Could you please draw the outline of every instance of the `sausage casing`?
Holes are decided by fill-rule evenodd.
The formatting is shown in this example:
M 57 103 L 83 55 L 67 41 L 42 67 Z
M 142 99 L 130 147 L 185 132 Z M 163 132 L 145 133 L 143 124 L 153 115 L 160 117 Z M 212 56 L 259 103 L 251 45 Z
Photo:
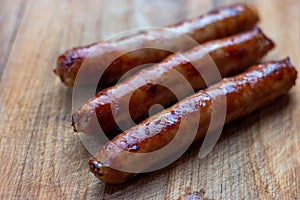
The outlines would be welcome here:
M 95 64 L 85 71 L 88 78 L 83 81 L 86 84 L 93 83 L 101 77 L 97 77 L 89 76 L 94 74 L 98 69 L 107 67 L 101 65 L 101 59 L 108 57 L 113 57 L 118 59 L 109 65 L 102 77 L 101 84 L 103 88 L 109 86 L 118 81 L 121 76 L 128 71 L 133 68 L 140 65 L 150 63 L 156 63 L 160 61 L 172 52 L 152 48 L 146 48 L 155 44 L 160 44 L 161 49 L 170 49 L 171 45 L 173 51 L 182 51 L 191 48 L 190 44 L 185 42 L 176 35 L 167 36 L 163 29 L 160 30 L 155 30 L 127 37 L 111 42 L 96 43 L 88 46 L 75 48 L 68 51 L 58 57 L 56 69 L 54 71 L 61 79 L 64 84 L 68 86 L 73 86 L 77 74 L 82 63 L 87 56 L 96 49 L 101 52 L 89 59 Z M 199 43 L 226 36 L 253 28 L 259 19 L 256 11 L 248 6 L 244 5 L 236 5 L 228 7 L 220 8 L 198 18 L 190 20 L 168 27 L 172 31 L 178 32 L 186 35 L 192 38 Z M 135 47 L 136 51 L 120 56 L 114 56 L 130 48 Z
M 140 167 L 145 169 L 149 167 L 148 160 L 143 160 L 143 156 L 138 159 L 130 158 L 124 156 L 125 152 L 131 152 L 144 153 L 157 150 L 169 143 L 175 137 L 178 126 L 185 126 L 186 134 L 189 134 L 189 124 L 194 121 L 194 114 L 200 112 L 200 118 L 197 135 L 196 134 L 195 141 L 205 136 L 209 123 L 212 112 L 211 106 L 213 102 L 218 105 L 222 99 L 219 90 L 225 91 L 227 104 L 226 115 L 226 123 L 230 122 L 247 114 L 272 101 L 279 96 L 288 92 L 290 88 L 294 85 L 297 77 L 297 72 L 288 59 L 257 65 L 251 67 L 241 74 L 231 78 L 226 78 L 210 87 L 182 100 L 173 106 L 145 120 L 138 125 L 131 128 L 116 137 L 110 142 L 101 147 L 93 159 L 89 163 L 91 171 L 101 180 L 108 183 L 120 183 L 125 181 L 136 174 L 116 170 L 111 166 L 134 165 L 140 165 Z M 190 122 L 181 124 L 181 120 L 185 115 Z M 222 124 L 212 123 L 216 128 Z M 116 147 L 126 151 L 118 151 Z M 150 130 L 146 135 L 145 130 Z
M 134 125 L 128 118 L 131 117 L 136 124 L 147 117 L 149 109 L 155 104 L 166 106 L 170 105 L 178 100 L 172 91 L 175 89 L 180 96 L 185 97 L 193 93 L 185 88 L 184 84 L 174 75 L 174 70 L 180 72 L 191 85 L 195 91 L 206 87 L 206 84 L 199 73 L 206 72 L 215 68 L 212 63 L 207 62 L 207 55 L 209 55 L 215 63 L 222 77 L 230 76 L 245 69 L 256 62 L 270 50 L 274 47 L 273 42 L 266 37 L 257 27 L 255 29 L 225 38 L 217 40 L 210 41 L 192 49 L 182 54 L 175 54 L 168 57 L 162 62 L 137 72 L 135 75 L 116 85 L 105 89 L 100 92 L 94 97 L 83 103 L 79 109 L 77 109 L 73 115 L 73 124 L 75 131 L 83 132 L 91 135 L 99 132 L 99 124 L 108 137 L 112 138 L 121 129 L 125 130 Z M 125 113 L 119 106 L 129 106 L 130 117 L 126 111 Z M 166 82 L 173 87 L 171 91 L 160 83 Z M 195 67 L 199 66 L 197 71 Z M 130 97 L 130 101 L 127 102 Z

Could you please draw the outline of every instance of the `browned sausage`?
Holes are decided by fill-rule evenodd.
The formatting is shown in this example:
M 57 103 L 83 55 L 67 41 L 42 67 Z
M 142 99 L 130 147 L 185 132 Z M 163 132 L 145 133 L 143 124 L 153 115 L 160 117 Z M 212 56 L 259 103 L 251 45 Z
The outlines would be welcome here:
M 165 30 L 151 30 L 146 32 L 112 42 L 108 42 L 96 43 L 88 46 L 75 48 L 66 52 L 60 56 L 57 61 L 57 67 L 54 71 L 67 86 L 73 86 L 77 74 L 81 64 L 88 54 L 96 48 L 100 53 L 92 58 L 94 65 L 86 71 L 88 78 L 82 82 L 87 84 L 98 80 L 101 77 L 96 77 L 92 78 L 96 71 L 106 67 L 101 65 L 101 59 L 108 57 L 119 58 L 112 63 L 105 72 L 101 81 L 103 87 L 109 86 L 116 82 L 124 73 L 137 66 L 148 63 L 156 63 L 160 61 L 170 54 L 169 50 L 167 51 L 155 49 L 145 49 L 157 43 L 163 49 L 171 49 L 175 51 L 188 49 L 195 44 L 186 43 L 182 38 L 177 35 L 166 34 Z M 173 31 L 185 34 L 200 43 L 210 40 L 226 36 L 253 28 L 259 19 L 256 11 L 248 6 L 244 5 L 233 5 L 235 6 L 226 7 L 210 12 L 203 16 L 168 27 Z M 119 53 L 132 48 L 140 49 L 119 57 Z
M 116 137 L 110 142 L 103 146 L 89 163 L 91 171 L 101 180 L 108 183 L 120 183 L 125 181 L 135 174 L 119 171 L 112 168 L 119 168 L 123 166 L 134 166 L 138 165 L 143 169 L 149 168 L 149 160 L 143 160 L 143 156 L 127 158 L 124 154 L 130 152 L 140 153 L 151 152 L 159 149 L 169 143 L 174 137 L 180 124 L 185 131 L 185 134 L 189 134 L 190 124 L 195 121 L 194 115 L 200 112 L 200 120 L 197 133 L 195 140 L 197 140 L 204 137 L 213 111 L 211 107 L 213 101 L 217 105 L 223 102 L 219 91 L 225 91 L 227 103 L 226 118 L 226 123 L 230 122 L 247 114 L 272 101 L 279 96 L 288 92 L 290 88 L 294 85 L 297 77 L 297 72 L 288 59 L 276 62 L 271 62 L 250 67 L 249 69 L 237 76 L 230 78 L 226 78 L 222 81 L 183 100 L 171 107 L 145 120 L 138 125 L 131 128 Z M 213 130 L 222 124 L 217 123 L 211 123 Z M 153 158 L 153 163 L 158 162 L 163 158 Z M 188 123 L 183 123 L 182 118 L 185 117 Z M 116 146 L 124 150 L 120 152 Z
M 94 97 L 85 102 L 73 115 L 73 124 L 75 131 L 80 131 L 88 134 L 99 133 L 99 124 L 108 137 L 112 138 L 120 129 L 125 130 L 134 125 L 129 119 L 129 114 L 120 108 L 129 105 L 129 111 L 132 119 L 137 123 L 148 117 L 148 112 L 151 106 L 155 104 L 160 104 L 167 107 L 178 100 L 173 93 L 175 89 L 178 95 L 185 97 L 193 93 L 186 89 L 182 81 L 179 81 L 177 76 L 174 76 L 174 70 L 180 72 L 196 91 L 207 86 L 198 72 L 204 73 L 213 69 L 212 63 L 207 62 L 207 54 L 213 59 L 217 66 L 222 77 L 229 76 L 243 70 L 257 61 L 271 49 L 275 45 L 257 28 L 252 30 L 225 38 L 208 42 L 200 46 L 194 48 L 182 54 L 175 54 L 171 55 L 162 62 L 140 71 L 126 80 L 109 88 L 103 90 Z M 173 88 L 169 89 L 160 83 L 166 83 Z M 195 67 L 199 66 L 197 71 Z M 212 83 L 219 80 L 213 80 Z M 185 59 L 188 58 L 190 62 Z M 126 102 L 130 99 L 129 103 Z

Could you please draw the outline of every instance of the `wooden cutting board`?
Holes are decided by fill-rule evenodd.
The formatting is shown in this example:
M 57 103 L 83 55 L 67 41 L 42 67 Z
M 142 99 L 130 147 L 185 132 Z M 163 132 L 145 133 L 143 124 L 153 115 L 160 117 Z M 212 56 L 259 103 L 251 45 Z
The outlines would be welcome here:
M 0 7 L 0 79 L 0 152 L 1 164 L 0 199 L 151 199 L 177 199 L 189 193 L 198 192 L 198 198 L 219 199 L 300 199 L 300 83 L 292 89 L 289 95 L 278 99 L 272 104 L 263 108 L 247 117 L 229 125 L 224 130 L 223 135 L 211 153 L 203 159 L 198 158 L 200 144 L 196 144 L 177 161 L 167 168 L 151 173 L 139 176 L 131 182 L 115 186 L 103 184 L 88 171 L 87 162 L 90 156 L 77 135 L 73 133 L 70 123 L 72 89 L 64 86 L 52 72 L 57 56 L 64 51 L 75 46 L 87 44 L 107 38 L 117 33 L 131 28 L 149 26 L 162 26 L 204 13 L 213 8 L 238 1 L 204 0 L 83 0 L 1 0 Z M 289 56 L 300 73 L 300 0 L 249 0 L 245 2 L 256 5 L 262 19 L 260 25 L 266 34 L 276 42 L 277 48 L 264 60 L 279 59 Z

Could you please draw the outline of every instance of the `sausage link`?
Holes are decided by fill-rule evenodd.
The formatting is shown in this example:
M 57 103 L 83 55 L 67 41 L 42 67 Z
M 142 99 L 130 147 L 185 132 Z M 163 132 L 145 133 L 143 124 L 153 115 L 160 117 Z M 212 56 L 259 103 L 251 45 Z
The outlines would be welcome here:
M 150 31 L 130 36 L 111 42 L 96 43 L 85 47 L 78 47 L 70 50 L 58 57 L 56 69 L 54 71 L 61 79 L 64 84 L 68 86 L 73 86 L 77 74 L 81 64 L 88 55 L 96 49 L 99 54 L 90 58 L 95 64 L 86 71 L 88 79 L 84 80 L 85 84 L 93 83 L 101 77 L 90 78 L 100 68 L 104 68 L 107 66 L 101 66 L 101 59 L 108 57 L 119 58 L 109 65 L 102 77 L 101 82 L 103 87 L 111 86 L 114 83 L 124 74 L 131 69 L 142 64 L 152 63 L 156 63 L 160 61 L 172 52 L 152 48 L 146 49 L 154 44 L 160 44 L 161 49 L 168 49 L 172 48 L 175 52 L 190 49 L 192 44 L 187 43 L 177 35 L 167 35 L 163 29 Z M 253 28 L 259 19 L 256 11 L 251 7 L 244 5 L 236 5 L 228 7 L 220 8 L 198 18 L 182 22 L 172 26 L 168 27 L 172 31 L 178 32 L 186 35 L 192 38 L 199 43 L 214 39 L 223 37 Z M 126 54 L 119 57 L 119 53 L 132 48 L 134 46 L 137 50 Z
M 172 90 L 177 90 L 177 96 L 185 97 L 193 93 L 185 88 L 185 86 L 174 74 L 174 69 L 182 74 L 185 80 L 188 80 L 192 87 L 195 91 L 207 87 L 203 79 L 199 73 L 209 74 L 210 70 L 214 69 L 213 62 L 207 62 L 208 55 L 212 58 L 219 70 L 222 77 L 231 76 L 243 70 L 257 61 L 275 46 L 273 42 L 266 37 L 258 28 L 252 30 L 225 38 L 208 42 L 200 46 L 194 48 L 182 54 L 177 54 L 171 55 L 162 62 L 142 70 L 137 73 L 126 80 L 109 88 L 104 89 L 95 96 L 84 103 L 79 109 L 75 111 L 72 117 L 73 121 L 74 130 L 83 132 L 90 135 L 99 133 L 99 124 L 108 137 L 111 138 L 121 129 L 125 130 L 134 125 L 128 118 L 128 112 L 121 111 L 120 106 L 129 105 L 129 110 L 131 117 L 135 123 L 139 122 L 148 117 L 148 112 L 152 105 L 157 104 L 165 106 L 170 105 L 178 100 L 174 93 L 162 84 L 166 83 L 172 86 Z M 126 102 L 130 99 L 129 103 Z
M 98 178 L 107 183 L 120 183 L 125 181 L 136 174 L 116 170 L 112 167 L 120 167 L 125 165 L 132 166 L 138 165 L 144 169 L 149 168 L 149 160 L 143 160 L 143 157 L 137 157 L 140 159 L 135 159 L 135 157 L 129 158 L 125 156 L 125 152 L 133 152 L 142 153 L 151 152 L 159 149 L 169 143 L 174 137 L 179 126 L 184 126 L 185 134 L 190 134 L 190 124 L 195 121 L 194 114 L 200 112 L 200 120 L 197 134 L 194 140 L 198 140 L 204 137 L 208 128 L 210 119 L 212 114 L 212 102 L 218 105 L 222 100 L 220 90 L 225 91 L 227 103 L 226 118 L 226 124 L 249 113 L 269 103 L 279 96 L 288 92 L 290 88 L 294 85 L 297 77 L 297 72 L 288 59 L 280 61 L 262 64 L 253 66 L 239 75 L 230 78 L 226 78 L 222 81 L 183 100 L 171 107 L 145 120 L 138 125 L 129 129 L 116 137 L 111 141 L 103 146 L 89 163 L 90 169 Z M 215 129 L 223 124 L 216 123 L 212 123 Z M 182 123 L 182 117 L 186 117 L 189 123 Z M 145 130 L 150 130 L 146 135 Z M 118 148 L 125 150 L 120 152 Z M 153 158 L 155 162 L 160 160 Z

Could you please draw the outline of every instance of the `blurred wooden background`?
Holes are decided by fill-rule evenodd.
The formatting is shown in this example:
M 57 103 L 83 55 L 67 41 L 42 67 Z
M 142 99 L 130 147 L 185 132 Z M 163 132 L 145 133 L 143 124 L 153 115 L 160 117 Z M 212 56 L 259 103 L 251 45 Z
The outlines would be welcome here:
M 153 26 L 161 26 L 202 14 L 215 7 L 239 1 L 202 0 L 116 0 L 1 0 L 0 5 L 0 79 L 0 152 L 1 164 L 0 199 L 177 199 L 189 192 L 200 192 L 202 197 L 217 199 L 300 199 L 300 85 L 295 86 L 288 96 L 280 98 L 274 103 L 226 127 L 223 136 L 210 154 L 202 160 L 198 159 L 199 145 L 195 145 L 175 163 L 163 170 L 139 176 L 131 182 L 116 186 L 106 185 L 95 178 L 88 170 L 87 162 L 90 156 L 70 126 L 71 102 L 72 90 L 64 86 L 52 72 L 57 56 L 66 50 L 75 46 L 83 45 L 107 38 L 121 31 L 136 27 Z M 266 34 L 276 41 L 277 47 L 265 60 L 283 58 L 289 55 L 300 73 L 300 0 L 249 0 L 243 1 L 256 5 L 262 19 L 260 25 Z

